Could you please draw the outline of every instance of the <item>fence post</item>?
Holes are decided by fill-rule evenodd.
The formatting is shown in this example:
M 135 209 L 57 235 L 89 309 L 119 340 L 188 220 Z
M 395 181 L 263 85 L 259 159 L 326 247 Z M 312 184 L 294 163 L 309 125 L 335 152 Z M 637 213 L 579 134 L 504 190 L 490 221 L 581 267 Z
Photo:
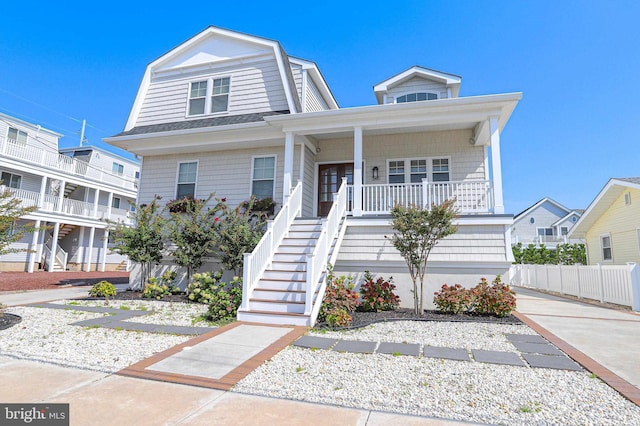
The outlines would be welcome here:
M 598 263 L 599 276 L 600 292 L 600 300 L 603 304 L 604 302 L 604 280 L 603 273 L 602 264 Z
M 577 294 L 578 298 L 582 298 L 581 291 L 581 286 L 580 271 L 580 267 L 577 263 L 576 265 L 577 275 Z
M 628 263 L 631 284 L 632 296 L 632 310 L 640 313 L 640 266 L 636 263 Z
M 549 267 L 548 265 L 544 265 L 545 270 L 546 288 L 548 292 L 550 290 L 549 275 Z
M 562 265 L 558 265 L 559 272 L 560 286 L 560 293 L 563 294 L 564 294 L 563 284 L 562 273 Z

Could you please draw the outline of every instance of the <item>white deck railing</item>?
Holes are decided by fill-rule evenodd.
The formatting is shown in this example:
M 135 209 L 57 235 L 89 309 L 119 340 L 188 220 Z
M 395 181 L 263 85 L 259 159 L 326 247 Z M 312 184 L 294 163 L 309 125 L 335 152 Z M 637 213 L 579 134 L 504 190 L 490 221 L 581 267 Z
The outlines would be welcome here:
M 294 219 L 301 214 L 302 200 L 302 183 L 299 182 L 286 199 L 281 209 L 273 220 L 268 221 L 267 229 L 262 238 L 251 253 L 244 253 L 243 274 L 243 289 L 241 310 L 249 310 L 250 298 L 252 292 L 263 273 L 272 260 L 273 253 L 284 237 L 289 229 Z
M 327 270 L 327 265 L 332 244 L 339 234 L 345 223 L 344 219 L 347 209 L 347 187 L 346 178 L 343 178 L 342 183 L 337 193 L 333 195 L 333 204 L 326 219 L 323 223 L 321 232 L 313 252 L 306 257 L 306 284 L 305 315 L 310 315 L 310 324 L 314 324 L 319 311 L 326 286 L 326 279 L 321 279 Z M 313 299 L 317 291 L 318 295 L 314 306 Z
M 494 210 L 491 181 L 466 181 L 428 182 L 424 179 L 422 183 L 396 184 L 383 184 L 363 185 L 362 208 L 363 215 L 380 214 L 389 214 L 395 205 L 399 204 L 405 206 L 414 205 L 429 208 L 432 204 L 441 205 L 445 200 L 456 197 L 455 205 L 460 214 L 490 213 Z M 350 185 L 348 189 L 348 200 L 353 200 L 354 186 Z
M 96 214 L 94 214 L 94 204 L 66 198 L 62 198 L 62 205 L 59 209 L 59 197 L 55 195 L 46 194 L 42 197 L 38 192 L 12 188 L 0 185 L 0 192 L 7 190 L 11 192 L 15 198 L 21 200 L 21 207 L 38 206 L 36 211 L 41 212 L 75 216 L 80 216 L 93 219 L 110 219 L 114 221 L 128 221 L 128 211 L 124 209 L 120 209 L 112 208 L 110 217 L 108 217 L 108 206 L 98 205 Z
M 59 265 L 63 268 L 61 269 L 66 270 L 68 258 L 68 253 L 61 248 L 59 244 L 56 246 L 55 259 Z M 44 259 L 43 264 L 49 265 L 49 260 L 51 256 L 51 249 L 53 238 L 50 236 L 43 246 Z
M 15 140 L 0 136 L 0 156 L 5 156 L 21 160 L 30 163 L 74 175 L 78 176 L 91 178 L 95 180 L 131 190 L 137 190 L 137 180 L 132 176 L 124 176 L 115 174 L 110 170 L 99 167 L 53 151 L 19 143 Z
M 512 265 L 510 269 L 510 282 L 514 285 L 541 289 L 574 296 L 618 304 L 631 307 L 635 310 L 640 310 L 640 265 L 634 263 L 625 265 L 538 265 L 524 264 Z

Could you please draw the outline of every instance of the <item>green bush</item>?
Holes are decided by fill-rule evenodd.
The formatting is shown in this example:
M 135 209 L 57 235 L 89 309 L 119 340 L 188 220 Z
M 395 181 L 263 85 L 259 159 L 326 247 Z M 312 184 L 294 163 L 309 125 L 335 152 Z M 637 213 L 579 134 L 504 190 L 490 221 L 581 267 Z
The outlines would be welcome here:
M 199 303 L 209 304 L 211 301 L 214 293 L 219 289 L 222 276 L 222 270 L 214 273 L 208 272 L 193 274 L 192 281 L 187 287 L 187 292 L 189 300 Z
M 116 295 L 116 289 L 114 285 L 107 281 L 103 280 L 93 285 L 89 292 L 89 296 L 94 297 L 106 297 L 104 298 L 113 297 Z
M 327 284 L 325 293 L 319 313 L 318 320 L 327 324 L 332 327 L 342 327 L 350 324 L 352 320 L 351 313 L 355 311 L 360 304 L 358 293 L 353 290 L 354 288 L 353 278 L 343 276 L 336 278 L 333 275 L 331 269 L 328 269 Z
M 392 278 L 385 280 L 381 277 L 374 281 L 373 277 L 369 271 L 365 271 L 365 281 L 360 288 L 360 293 L 362 297 L 362 309 L 367 312 L 375 312 L 395 310 L 399 307 L 400 299 L 394 292 L 396 285 L 392 283 Z
M 447 284 L 443 284 L 440 291 L 434 293 L 434 297 L 433 302 L 436 306 L 438 311 L 449 314 L 457 314 L 465 312 L 470 309 L 473 297 L 471 292 L 459 284 L 456 284 L 452 286 L 448 286 Z
M 169 287 L 165 284 L 160 284 L 156 278 L 152 277 L 146 285 L 145 285 L 142 296 L 144 298 L 154 298 L 158 300 L 162 299 L 164 296 L 171 295 L 172 293 Z
M 160 283 L 168 287 L 170 294 L 180 294 L 181 292 L 180 287 L 173 284 L 177 276 L 176 271 L 166 270 L 162 275 L 160 279 Z
M 480 283 L 475 287 L 470 290 L 473 297 L 472 308 L 473 312 L 480 315 L 495 315 L 501 317 L 509 315 L 516 307 L 516 301 L 515 294 L 508 284 L 502 284 L 500 274 L 493 281 L 490 286 L 486 279 L 482 278 Z
M 206 319 L 212 321 L 226 321 L 235 319 L 237 315 L 237 311 L 242 301 L 242 278 L 235 276 L 229 283 L 219 282 L 217 288 L 210 290 L 211 292 L 208 309 L 205 315 Z

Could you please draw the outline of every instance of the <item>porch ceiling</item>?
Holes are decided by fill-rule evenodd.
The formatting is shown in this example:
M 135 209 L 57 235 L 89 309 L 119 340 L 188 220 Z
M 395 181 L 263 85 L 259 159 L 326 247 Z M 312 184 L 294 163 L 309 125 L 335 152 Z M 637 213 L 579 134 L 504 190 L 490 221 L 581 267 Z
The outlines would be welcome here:
M 457 123 L 446 125 L 425 125 L 405 126 L 397 128 L 367 128 L 363 129 L 363 135 L 382 135 L 423 132 L 434 131 L 473 129 L 479 123 L 475 122 L 469 122 L 467 123 Z M 353 137 L 353 129 L 324 133 L 319 133 L 307 136 L 317 140 L 323 140 L 336 138 Z

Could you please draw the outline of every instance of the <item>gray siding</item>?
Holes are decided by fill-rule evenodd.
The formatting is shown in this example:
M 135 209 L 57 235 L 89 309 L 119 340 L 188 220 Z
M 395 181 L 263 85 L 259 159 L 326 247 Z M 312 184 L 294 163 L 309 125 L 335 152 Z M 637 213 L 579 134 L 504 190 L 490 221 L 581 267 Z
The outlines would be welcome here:
M 393 103 L 397 97 L 407 94 L 419 92 L 431 92 L 438 93 L 438 98 L 447 98 L 447 89 L 445 84 L 419 77 L 416 76 L 409 80 L 388 90 L 388 95 L 387 103 Z
M 312 79 L 308 78 L 307 88 L 306 103 L 306 112 L 313 112 L 317 111 L 328 110 L 329 108 Z
M 14 169 L 5 167 L 2 165 L 0 165 L 0 172 L 5 172 L 21 176 L 20 190 L 21 189 L 29 191 L 39 192 L 40 190 L 41 181 L 42 177 L 37 175 L 31 174 L 23 171 L 19 171 Z
M 295 84 L 297 92 L 298 98 L 302 100 L 302 66 L 294 64 L 290 64 L 291 69 Z
M 211 77 L 217 78 L 230 76 L 229 114 L 234 115 L 271 111 L 289 110 L 277 64 L 274 59 L 244 65 L 231 67 L 217 67 L 206 74 L 199 74 L 167 80 L 157 80 L 151 82 L 140 111 L 136 126 L 156 124 L 179 121 L 187 119 L 187 107 L 190 82 L 197 81 Z M 208 115 L 189 117 L 190 118 L 202 118 Z
M 35 130 L 32 128 L 9 120 L 3 117 L 0 121 L 0 138 L 7 138 L 9 127 L 13 127 L 28 134 L 27 145 L 40 149 L 45 149 L 49 151 L 58 151 L 58 138 L 43 130 L 39 131 Z
M 314 178 L 315 168 L 315 160 L 316 154 L 309 149 L 305 147 L 305 159 L 304 178 L 302 215 L 309 217 L 316 215 L 313 209 L 314 202 L 315 184 Z
M 547 201 L 533 210 L 517 218 L 514 222 L 512 230 L 512 238 L 521 241 L 531 241 L 537 237 L 537 228 L 550 228 L 557 221 L 569 213 L 548 202 Z M 535 223 L 530 223 L 532 218 Z

